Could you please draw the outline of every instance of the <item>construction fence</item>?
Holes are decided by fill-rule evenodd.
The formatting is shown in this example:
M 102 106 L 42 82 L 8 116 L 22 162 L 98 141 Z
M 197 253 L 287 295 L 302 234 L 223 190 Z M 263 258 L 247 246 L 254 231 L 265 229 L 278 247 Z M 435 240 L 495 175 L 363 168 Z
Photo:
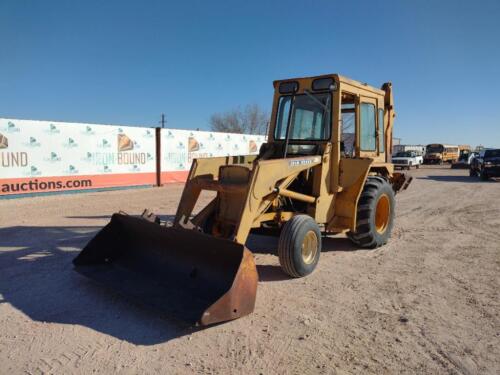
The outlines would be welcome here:
M 265 140 L 265 136 L 254 135 L 123 126 L 8 119 L 0 118 L 0 196 L 74 190 L 112 188 L 149 185 L 160 185 L 173 182 L 185 182 L 193 158 L 257 154 L 261 145 Z

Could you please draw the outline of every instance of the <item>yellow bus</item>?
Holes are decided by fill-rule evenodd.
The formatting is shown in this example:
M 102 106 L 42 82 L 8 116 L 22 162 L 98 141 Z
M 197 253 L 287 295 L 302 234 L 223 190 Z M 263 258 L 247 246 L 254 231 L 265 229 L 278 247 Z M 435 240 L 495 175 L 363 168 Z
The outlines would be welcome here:
M 472 151 L 472 149 L 470 145 L 459 145 L 459 161 L 465 160 L 469 160 L 468 159 Z
M 460 153 L 459 146 L 454 145 L 438 144 L 430 144 L 426 146 L 426 152 L 424 158 L 424 164 L 442 164 L 446 162 L 450 163 L 458 161 Z

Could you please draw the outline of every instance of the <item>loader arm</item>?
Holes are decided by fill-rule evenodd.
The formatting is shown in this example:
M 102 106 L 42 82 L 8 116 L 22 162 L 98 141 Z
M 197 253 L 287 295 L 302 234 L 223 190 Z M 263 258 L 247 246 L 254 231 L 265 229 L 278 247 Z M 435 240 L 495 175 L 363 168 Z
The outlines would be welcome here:
M 320 164 L 322 159 L 321 156 L 311 156 L 309 157 L 299 157 L 283 159 L 278 159 L 258 161 L 254 167 L 250 184 L 246 196 L 245 202 L 241 214 L 241 219 L 235 233 L 235 241 L 241 244 L 245 243 L 253 223 L 261 215 L 267 210 L 275 198 L 280 194 L 280 190 L 286 189 L 288 186 L 300 172 Z
M 234 165 L 244 165 L 252 169 L 252 163 L 256 157 L 255 155 L 243 155 L 245 156 L 218 157 L 198 159 L 194 159 L 178 206 L 173 225 L 176 226 L 183 226 L 187 224 L 193 211 L 195 205 L 199 197 L 204 182 L 214 182 L 218 181 L 220 168 L 223 166 Z M 205 213 L 211 211 L 209 206 Z
M 278 195 L 292 194 L 296 196 L 314 201 L 315 198 L 294 192 L 290 192 L 286 189 L 300 172 L 321 164 L 321 156 L 317 156 L 298 157 L 282 159 L 259 160 L 250 165 L 249 159 L 245 159 L 243 164 L 233 164 L 226 158 L 218 158 L 198 159 L 194 161 L 175 217 L 174 226 L 193 228 L 198 225 L 216 209 L 221 221 L 234 223 L 234 230 L 228 238 L 244 245 L 255 220 L 265 212 L 273 201 Z M 202 190 L 217 191 L 217 198 L 211 202 L 192 219 L 192 211 Z M 247 179 L 237 179 L 227 172 L 236 171 L 243 167 L 247 168 L 249 173 Z

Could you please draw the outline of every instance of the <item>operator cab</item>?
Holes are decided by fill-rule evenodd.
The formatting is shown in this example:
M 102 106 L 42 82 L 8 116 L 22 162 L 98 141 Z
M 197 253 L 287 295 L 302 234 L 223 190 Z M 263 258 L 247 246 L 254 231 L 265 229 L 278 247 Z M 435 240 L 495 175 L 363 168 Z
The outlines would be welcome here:
M 389 116 L 393 116 L 392 109 L 392 93 L 390 84 L 384 84 L 382 90 L 333 74 L 322 76 L 274 81 L 275 90 L 272 115 L 267 143 L 263 145 L 258 159 L 270 159 L 320 155 L 333 150 L 337 160 L 341 158 L 359 158 L 368 157 L 382 163 L 389 159 L 387 150 L 390 146 L 388 130 Z

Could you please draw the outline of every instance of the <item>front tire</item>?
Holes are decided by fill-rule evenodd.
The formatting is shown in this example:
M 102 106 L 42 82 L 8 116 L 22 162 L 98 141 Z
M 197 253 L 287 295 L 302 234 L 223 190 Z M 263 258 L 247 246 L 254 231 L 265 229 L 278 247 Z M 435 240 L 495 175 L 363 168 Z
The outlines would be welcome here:
M 480 178 L 482 181 L 486 181 L 490 178 L 489 177 L 485 171 L 483 169 L 480 173 Z
M 293 277 L 297 278 L 305 276 L 313 272 L 319 260 L 321 249 L 321 233 L 318 225 L 310 216 L 301 214 L 293 217 L 284 225 L 280 236 L 278 248 L 278 253 L 280 264 L 285 273 Z
M 369 176 L 366 182 L 358 203 L 357 214 L 357 223 L 355 232 L 348 232 L 347 236 L 357 245 L 364 248 L 376 248 L 386 244 L 391 235 L 394 219 L 395 198 L 393 189 L 385 179 L 377 176 Z

